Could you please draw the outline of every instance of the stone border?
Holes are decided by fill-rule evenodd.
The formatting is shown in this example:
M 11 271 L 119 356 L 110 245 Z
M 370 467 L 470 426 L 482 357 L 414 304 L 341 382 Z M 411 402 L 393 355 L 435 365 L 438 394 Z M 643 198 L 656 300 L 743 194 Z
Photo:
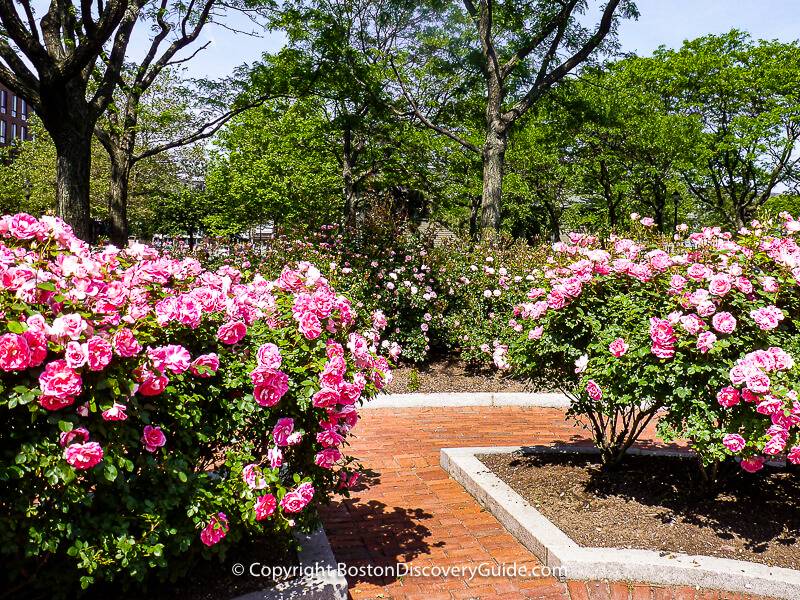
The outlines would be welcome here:
M 296 534 L 295 538 L 302 546 L 298 554 L 299 566 L 302 573 L 299 577 L 281 582 L 267 589 L 248 593 L 237 597 L 232 600 L 280 600 L 299 599 L 324 600 L 348 600 L 348 584 L 346 578 L 338 570 L 336 560 L 323 527 L 310 534 Z M 249 576 L 246 572 L 243 576 Z
M 570 402 L 567 396 L 561 393 L 516 393 L 504 392 L 448 393 L 414 393 L 381 395 L 363 405 L 361 409 L 396 408 L 453 407 L 488 406 L 520 406 L 564 408 L 569 407 Z
M 440 466 L 495 516 L 502 525 L 547 566 L 561 568 L 566 579 L 589 580 L 603 579 L 642 582 L 664 585 L 680 585 L 762 595 L 789 600 L 800 599 L 800 571 L 738 560 L 680 554 L 665 554 L 649 550 L 581 547 L 477 459 L 476 455 L 522 451 L 527 453 L 546 452 L 597 453 L 594 447 L 539 446 L 527 447 L 501 447 L 445 448 L 441 450 Z M 634 454 L 686 455 L 688 451 L 631 449 Z

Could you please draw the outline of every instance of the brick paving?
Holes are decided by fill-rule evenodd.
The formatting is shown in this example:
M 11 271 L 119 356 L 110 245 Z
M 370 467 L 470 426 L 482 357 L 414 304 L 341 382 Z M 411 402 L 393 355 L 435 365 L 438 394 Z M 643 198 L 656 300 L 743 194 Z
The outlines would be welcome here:
M 553 578 L 501 577 L 499 570 L 467 582 L 467 577 L 387 577 L 368 572 L 367 567 L 409 563 L 416 567 L 477 566 L 482 563 L 533 568 L 540 562 L 439 467 L 439 450 L 444 447 L 521 445 L 562 442 L 586 443 L 588 433 L 565 420 L 562 409 L 518 407 L 465 407 L 461 408 L 383 409 L 364 410 L 349 453 L 362 461 L 369 487 L 353 491 L 351 498 L 332 504 L 323 511 L 323 521 L 337 560 L 361 571 L 348 579 L 353 600 L 372 599 L 395 600 L 479 599 L 604 600 L 754 600 L 754 596 L 681 587 L 675 588 L 613 582 L 560 582 Z

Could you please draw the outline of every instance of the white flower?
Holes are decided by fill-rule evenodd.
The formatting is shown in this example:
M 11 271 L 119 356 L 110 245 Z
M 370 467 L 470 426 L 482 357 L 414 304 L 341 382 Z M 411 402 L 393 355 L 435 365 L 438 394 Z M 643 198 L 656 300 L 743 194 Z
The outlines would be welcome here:
M 588 355 L 585 354 L 575 361 L 575 373 L 577 374 L 581 373 L 585 371 L 588 365 Z

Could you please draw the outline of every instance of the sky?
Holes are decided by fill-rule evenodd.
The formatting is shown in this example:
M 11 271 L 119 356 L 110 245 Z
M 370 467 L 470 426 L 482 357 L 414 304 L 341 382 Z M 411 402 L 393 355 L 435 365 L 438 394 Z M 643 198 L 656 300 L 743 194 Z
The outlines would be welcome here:
M 790 41 L 800 38 L 800 0 L 637 0 L 641 15 L 638 21 L 624 21 L 620 28 L 621 51 L 647 55 L 661 45 L 677 48 L 685 39 L 692 39 L 708 33 L 720 33 L 736 28 L 748 31 L 756 38 Z M 204 30 L 200 43 L 211 42 L 209 47 L 187 64 L 189 76 L 215 78 L 229 75 L 240 63 L 257 61 L 264 52 L 278 51 L 285 41 L 281 33 L 268 33 L 259 37 L 247 37 L 213 25 Z M 241 29 L 251 29 L 250 24 L 240 15 L 231 15 L 229 25 Z M 143 36 L 132 40 L 132 55 L 143 51 L 146 41 Z

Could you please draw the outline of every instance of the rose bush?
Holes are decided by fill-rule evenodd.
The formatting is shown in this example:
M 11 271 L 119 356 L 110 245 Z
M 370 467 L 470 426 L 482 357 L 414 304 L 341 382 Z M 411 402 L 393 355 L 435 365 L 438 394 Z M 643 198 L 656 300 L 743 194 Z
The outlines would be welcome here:
M 84 588 L 98 581 L 127 582 L 157 573 L 174 577 L 199 556 L 223 555 L 227 547 L 251 536 L 266 536 L 277 545 L 289 543 L 292 529 L 313 527 L 316 517 L 313 506 L 357 482 L 357 465 L 343 452 L 348 433 L 358 419 L 357 405 L 373 396 L 391 377 L 387 359 L 376 354 L 374 345 L 354 329 L 356 310 L 310 262 L 283 269 L 275 280 L 226 266 L 208 272 L 193 258 L 167 258 L 147 247 L 89 249 L 58 218 L 21 215 L 0 217 L 0 308 L 5 316 L 6 332 L 0 335 L 0 378 L 4 423 L 0 437 L 0 494 L 3 524 L 0 538 L 8 590 L 36 584 L 69 593 L 78 578 Z M 47 580 L 38 577 L 46 564 Z
M 717 465 L 728 456 L 743 457 L 742 468 L 751 469 L 762 453 L 786 455 L 791 462 L 799 461 L 797 424 L 800 420 L 800 405 L 796 401 L 796 379 L 789 376 L 800 339 L 799 321 L 800 248 L 794 239 L 800 224 L 786 214 L 780 226 L 755 222 L 735 236 L 716 227 L 689 234 L 683 225 L 669 242 L 644 233 L 640 239 L 612 238 L 602 241 L 589 236 L 576 236 L 568 243 L 557 243 L 527 301 L 515 307 L 515 318 L 526 324 L 524 332 L 514 332 L 510 360 L 524 374 L 544 368 L 560 369 L 563 386 L 574 396 L 570 414 L 586 417 L 606 463 L 616 463 L 660 409 L 659 430 L 665 440 L 689 439 L 713 478 Z

